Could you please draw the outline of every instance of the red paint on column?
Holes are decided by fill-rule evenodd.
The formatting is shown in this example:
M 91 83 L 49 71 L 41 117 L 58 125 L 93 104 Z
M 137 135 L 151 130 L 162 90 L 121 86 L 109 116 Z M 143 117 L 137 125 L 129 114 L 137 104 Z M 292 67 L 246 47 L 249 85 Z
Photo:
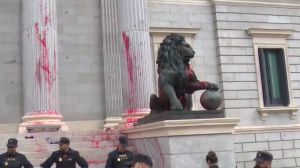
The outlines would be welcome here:
M 35 35 L 38 43 L 40 51 L 39 55 L 39 59 L 36 66 L 36 70 L 35 74 L 36 76 L 36 80 L 40 87 L 41 89 L 42 82 L 43 80 L 47 84 L 48 90 L 49 91 L 50 91 L 56 78 L 56 52 L 54 47 L 53 58 L 54 60 L 53 69 L 51 69 L 51 64 L 50 59 L 51 55 L 49 55 L 49 47 L 47 41 L 47 30 L 49 27 L 50 23 L 50 19 L 49 14 L 46 7 L 44 9 L 42 6 L 42 1 L 40 1 L 40 9 L 41 15 L 43 18 L 42 26 L 38 24 L 40 23 L 35 23 L 34 27 L 35 31 Z
M 135 87 L 135 82 L 133 68 L 133 62 L 131 53 L 130 48 L 130 40 L 128 35 L 124 32 L 122 33 L 123 39 L 123 40 L 125 48 L 125 53 L 127 65 L 127 69 L 128 73 L 130 88 L 129 99 L 129 103 L 133 103 L 134 99 Z

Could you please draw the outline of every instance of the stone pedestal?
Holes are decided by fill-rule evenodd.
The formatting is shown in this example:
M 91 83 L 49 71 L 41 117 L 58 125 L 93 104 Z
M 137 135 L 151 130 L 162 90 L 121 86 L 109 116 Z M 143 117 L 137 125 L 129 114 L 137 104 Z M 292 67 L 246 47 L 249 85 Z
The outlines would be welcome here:
M 66 123 L 62 122 L 63 116 L 59 114 L 52 115 L 50 114 L 37 114 L 33 115 L 28 115 L 23 117 L 23 121 L 19 126 L 19 133 L 36 132 L 44 132 L 63 131 L 67 131 L 69 130 L 69 126 Z
M 173 120 L 192 119 L 202 119 L 221 118 L 225 118 L 225 114 L 223 110 L 200 110 L 196 111 L 167 111 L 162 113 L 156 114 L 154 113 L 147 116 L 138 120 L 137 124 L 139 125 L 157 122 L 167 120 Z
M 152 159 L 154 163 L 153 167 L 166 168 L 183 168 L 200 167 L 202 168 L 207 167 L 205 159 L 207 153 L 211 150 L 216 152 L 219 159 L 219 167 L 230 168 L 235 168 L 234 143 L 233 135 L 234 131 L 234 128 L 239 121 L 239 119 L 225 118 L 220 119 L 204 119 L 182 120 L 169 120 L 148 124 L 137 126 L 133 128 L 123 130 L 123 133 L 126 133 L 133 144 L 135 146 L 138 153 L 143 153 L 149 155 Z
M 123 129 L 132 128 L 133 126 L 138 124 L 139 119 L 145 118 L 144 117 L 149 115 L 151 113 L 148 111 L 143 111 L 145 112 L 127 113 L 123 114 L 122 116 L 122 120 L 119 124 L 119 129 Z

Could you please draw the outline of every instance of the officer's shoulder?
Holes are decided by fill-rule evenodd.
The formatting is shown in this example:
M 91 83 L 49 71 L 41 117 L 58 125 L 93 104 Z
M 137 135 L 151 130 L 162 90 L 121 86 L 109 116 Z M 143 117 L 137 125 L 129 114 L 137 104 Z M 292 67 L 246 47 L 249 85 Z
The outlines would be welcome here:
M 6 156 L 6 153 L 1 153 L 0 156 L 2 158 Z
M 18 157 L 25 158 L 26 156 L 25 155 L 20 153 L 18 153 L 14 154 Z
M 61 150 L 57 150 L 57 151 L 52 152 L 52 155 L 58 155 L 60 151 Z
M 73 153 L 77 154 L 78 153 L 79 155 L 79 151 L 75 150 L 74 150 L 70 148 L 69 153 Z
M 112 150 L 114 151 L 109 152 L 109 156 L 113 156 L 117 154 L 117 150 Z
M 133 155 L 133 152 L 129 150 L 127 150 L 127 153 Z

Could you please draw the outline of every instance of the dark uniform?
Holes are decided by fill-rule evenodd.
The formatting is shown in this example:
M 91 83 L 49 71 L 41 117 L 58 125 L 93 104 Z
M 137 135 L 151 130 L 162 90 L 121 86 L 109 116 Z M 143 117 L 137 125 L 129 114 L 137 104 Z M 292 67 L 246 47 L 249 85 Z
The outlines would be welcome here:
M 117 150 L 113 150 L 115 151 L 110 152 L 108 156 L 108 160 L 107 160 L 105 168 L 129 168 L 126 165 L 127 162 L 133 159 L 133 153 L 127 150 L 126 151 L 122 153 Z
M 28 168 L 33 168 L 32 164 L 29 162 L 25 156 L 19 153 L 12 154 L 6 153 L 5 153 L 0 155 L 0 167 L 3 168 L 23 168 L 21 167 Z
M 219 168 L 218 165 L 213 165 L 208 168 Z
M 266 151 L 259 151 L 257 154 L 255 159 L 253 160 L 257 163 L 256 164 L 254 168 L 260 168 L 258 164 L 265 162 L 272 162 L 273 158 L 273 155 L 270 153 Z
M 126 164 L 128 168 L 133 167 L 138 163 L 142 163 L 152 168 L 153 164 L 152 160 L 149 156 L 141 154 L 138 154 L 133 156 L 133 160 L 127 162 Z
M 23 168 L 21 167 L 28 168 L 33 168 L 32 164 L 29 162 L 25 156 L 26 155 L 21 154 L 16 152 L 16 149 L 18 145 L 18 143 L 17 139 L 11 138 L 10 137 L 7 144 L 8 152 L 4 153 L 0 155 L 0 167 L 3 168 Z
M 41 165 L 42 168 L 49 168 L 54 164 L 52 163 L 56 163 L 56 168 L 76 168 L 76 163 L 82 167 L 80 168 L 88 168 L 88 164 L 85 160 L 85 159 L 80 156 L 78 151 L 72 150 L 70 147 L 68 152 L 65 152 L 60 150 L 53 152 L 49 158 L 43 163 Z

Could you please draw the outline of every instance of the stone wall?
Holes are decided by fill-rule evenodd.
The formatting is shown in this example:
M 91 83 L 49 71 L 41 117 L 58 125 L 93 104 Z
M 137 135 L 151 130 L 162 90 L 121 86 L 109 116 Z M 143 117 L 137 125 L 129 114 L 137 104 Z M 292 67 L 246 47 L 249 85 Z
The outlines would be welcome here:
M 59 81 L 60 93 L 59 97 L 60 101 L 60 111 L 66 120 L 103 120 L 105 115 L 105 104 L 103 61 L 102 54 L 101 21 L 100 0 L 82 0 L 78 1 L 62 0 L 57 0 L 58 24 L 58 35 L 59 57 Z
M 23 109 L 22 76 L 22 58 L 21 54 L 22 50 L 22 45 L 21 31 L 22 27 L 21 10 L 21 0 L 1 0 L 0 3 L 0 67 L 0 123 L 4 123 L 19 122 L 23 113 Z
M 184 136 L 164 137 L 137 139 L 131 140 L 136 149 L 138 153 L 143 153 L 150 156 L 154 163 L 153 167 L 160 168 L 181 168 L 200 167 L 202 168 L 207 167 L 206 159 L 207 153 L 211 150 L 216 151 L 219 161 L 219 166 L 221 167 L 228 168 L 235 167 L 234 159 L 233 144 L 233 136 L 228 134 L 220 134 L 216 135 L 196 135 Z M 224 143 L 219 143 L 221 141 Z
M 59 81 L 60 93 L 59 97 L 60 105 L 60 111 L 63 115 L 65 120 L 69 121 L 84 120 L 103 120 L 105 115 L 104 82 L 102 50 L 100 4 L 100 0 L 57 0 L 58 24 Z M 22 82 L 23 78 L 22 71 L 22 38 L 21 34 L 22 30 L 22 0 L 0 0 L 0 7 L 0 94 L 0 123 L 13 123 L 18 124 L 23 116 L 23 87 Z
M 238 134 L 235 135 L 235 159 L 237 163 L 237 168 L 254 168 L 254 163 L 252 160 L 255 158 L 257 151 L 263 150 L 268 151 L 273 154 L 274 159 L 273 164 L 273 168 L 293 168 L 300 167 L 300 132 L 279 132 L 274 131 L 269 133 L 260 133 Z
M 245 32 L 250 28 L 275 29 L 291 29 L 295 30 L 292 35 L 288 38 L 287 51 L 291 83 L 293 98 L 296 108 L 299 104 L 299 88 L 300 84 L 299 81 L 300 49 L 299 45 L 300 39 L 300 30 L 299 23 L 300 13 L 298 7 L 286 6 L 271 6 L 241 3 L 237 4 L 233 3 L 223 4 L 216 3 L 215 6 L 215 21 L 217 32 L 217 38 L 218 44 L 217 49 L 219 54 L 221 82 L 224 95 L 224 107 L 226 111 L 227 117 L 236 117 L 241 119 L 240 125 L 269 125 L 292 124 L 299 123 L 300 119 L 292 120 L 290 118 L 289 113 L 282 113 L 270 114 L 265 122 L 261 120 L 259 114 L 256 110 L 259 106 L 259 101 L 255 62 L 254 55 L 254 51 L 252 38 Z

